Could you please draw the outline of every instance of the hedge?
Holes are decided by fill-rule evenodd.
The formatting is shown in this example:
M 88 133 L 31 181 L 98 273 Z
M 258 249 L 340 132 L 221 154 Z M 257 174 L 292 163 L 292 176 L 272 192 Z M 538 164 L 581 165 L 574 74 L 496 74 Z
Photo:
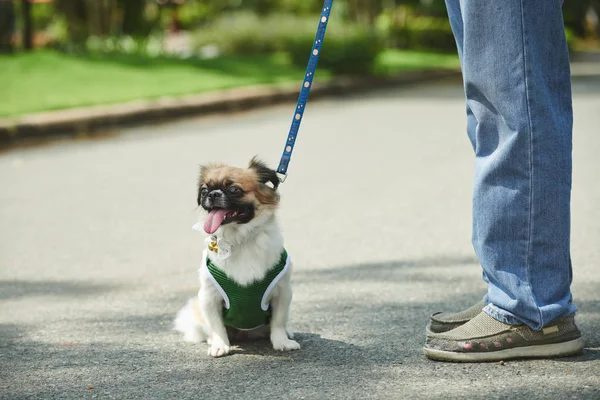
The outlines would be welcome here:
M 318 15 L 300 18 L 294 15 L 278 14 L 262 17 L 249 13 L 236 13 L 219 18 L 208 26 L 196 31 L 194 35 L 194 49 L 200 53 L 207 47 L 214 47 L 219 54 L 257 54 L 288 53 L 291 61 L 296 66 L 305 66 L 309 57 L 319 19 Z M 383 49 L 383 42 L 377 34 L 359 25 L 332 20 L 328 25 L 319 62 L 319 66 L 327 69 L 336 74 L 360 74 L 371 73 L 377 56 Z

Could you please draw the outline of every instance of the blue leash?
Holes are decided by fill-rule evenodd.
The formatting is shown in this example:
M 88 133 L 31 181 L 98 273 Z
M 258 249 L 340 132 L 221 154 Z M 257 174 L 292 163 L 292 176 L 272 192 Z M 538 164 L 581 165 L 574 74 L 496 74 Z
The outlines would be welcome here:
M 281 159 L 280 163 L 277 169 L 277 173 L 282 175 L 281 182 L 284 182 L 287 175 L 288 164 L 289 164 L 297 135 L 309 95 L 319 58 L 333 1 L 334 0 L 325 0 L 320 19 L 318 28 L 310 55 L 305 77 L 301 89 L 290 129 Z

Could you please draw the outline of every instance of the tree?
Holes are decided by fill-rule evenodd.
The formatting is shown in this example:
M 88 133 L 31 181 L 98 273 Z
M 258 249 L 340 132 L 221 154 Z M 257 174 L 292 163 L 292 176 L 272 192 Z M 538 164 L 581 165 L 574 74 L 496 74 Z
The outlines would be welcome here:
M 576 36 L 582 37 L 586 34 L 585 25 L 585 18 L 587 11 L 590 6 L 591 0 L 579 0 L 575 1 L 565 2 L 563 6 L 563 12 L 566 26 L 571 29 Z
M 31 0 L 21 0 L 21 14 L 23 23 L 22 38 L 23 47 L 27 50 L 31 50 L 33 46 L 33 28 L 31 8 Z
M 350 20 L 370 26 L 374 26 L 376 19 L 383 10 L 384 0 L 372 0 L 368 1 L 360 0 L 347 0 L 347 13 Z
M 95 36 L 107 36 L 113 33 L 114 24 L 113 21 L 115 18 L 118 11 L 117 8 L 117 4 L 116 0 L 85 0 L 86 10 L 86 14 L 88 26 L 88 34 Z
M 54 2 L 57 12 L 61 14 L 65 17 L 67 24 L 67 32 L 69 41 L 76 42 L 84 41 L 89 35 L 86 2 L 81 0 L 54 0 Z
M 15 26 L 15 17 L 14 6 L 12 0 L 0 0 L 0 53 L 9 53 L 13 51 L 13 37 Z
M 146 4 L 146 0 L 119 0 L 119 6 L 122 11 L 122 33 L 128 35 L 143 35 L 147 33 L 147 25 L 144 15 Z
M 55 10 L 67 20 L 68 40 L 72 42 L 82 42 L 90 36 L 106 36 L 123 34 L 137 36 L 146 36 L 152 28 L 152 21 L 146 20 L 145 11 L 149 2 L 154 0 L 54 0 Z

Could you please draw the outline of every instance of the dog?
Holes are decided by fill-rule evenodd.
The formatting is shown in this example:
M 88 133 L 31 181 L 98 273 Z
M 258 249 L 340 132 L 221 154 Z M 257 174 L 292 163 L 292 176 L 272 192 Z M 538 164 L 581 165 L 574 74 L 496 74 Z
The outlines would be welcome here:
M 206 213 L 204 222 L 194 225 L 195 230 L 203 231 L 207 234 L 199 276 L 200 287 L 197 296 L 191 298 L 177 314 L 174 323 L 174 329 L 182 333 L 186 342 L 205 342 L 209 345 L 208 356 L 221 357 L 230 353 L 230 341 L 240 337 L 255 338 L 269 337 L 273 348 L 280 351 L 300 350 L 300 344 L 293 340 L 293 335 L 287 328 L 290 305 L 292 300 L 291 261 L 284 247 L 283 236 L 276 218 L 276 213 L 280 199 L 278 188 L 280 181 L 278 174 L 255 156 L 246 168 L 239 168 L 221 164 L 211 164 L 200 168 L 197 203 Z

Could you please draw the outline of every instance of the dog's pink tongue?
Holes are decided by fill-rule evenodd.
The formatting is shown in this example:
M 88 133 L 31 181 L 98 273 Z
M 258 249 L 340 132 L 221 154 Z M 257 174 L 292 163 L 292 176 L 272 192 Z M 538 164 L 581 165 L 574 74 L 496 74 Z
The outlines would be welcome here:
M 218 230 L 224 219 L 228 211 L 219 209 L 220 210 L 214 210 L 210 212 L 205 221 L 204 226 L 205 233 L 212 234 Z

